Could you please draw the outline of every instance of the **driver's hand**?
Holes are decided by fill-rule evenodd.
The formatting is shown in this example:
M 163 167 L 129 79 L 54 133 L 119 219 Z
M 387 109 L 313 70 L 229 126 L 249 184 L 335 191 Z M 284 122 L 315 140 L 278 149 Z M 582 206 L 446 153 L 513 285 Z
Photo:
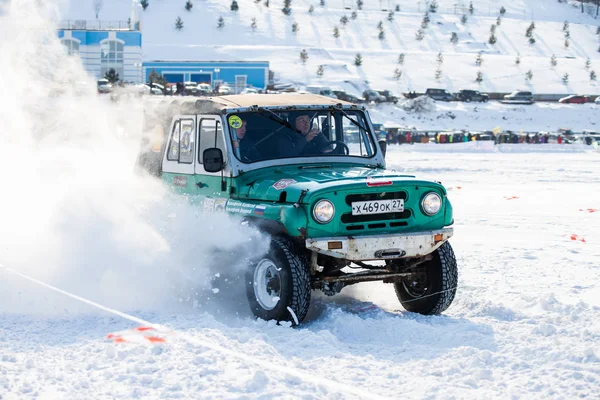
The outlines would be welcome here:
M 312 129 L 305 137 L 307 142 L 309 142 L 313 140 L 315 136 L 316 136 L 320 133 L 318 129 Z
M 235 140 L 233 140 L 232 143 L 232 145 L 234 149 L 238 149 L 239 147 L 239 141 Z

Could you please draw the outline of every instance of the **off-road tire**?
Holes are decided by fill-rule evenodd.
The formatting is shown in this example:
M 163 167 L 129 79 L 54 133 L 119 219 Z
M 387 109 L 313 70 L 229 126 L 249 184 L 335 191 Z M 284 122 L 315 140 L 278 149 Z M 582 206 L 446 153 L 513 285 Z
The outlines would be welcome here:
M 458 279 L 458 271 L 456 259 L 452 248 L 449 242 L 446 242 L 433 253 L 433 259 L 421 265 L 423 270 L 427 275 L 428 282 L 427 289 L 421 296 L 416 297 L 407 290 L 404 281 L 399 281 L 394 283 L 395 292 L 403 307 L 408 311 L 428 315 L 440 314 L 450 306 L 455 296 Z
M 308 312 L 311 295 L 311 287 L 308 267 L 304 257 L 299 257 L 295 251 L 292 243 L 284 237 L 272 237 L 269 252 L 251 263 L 246 272 L 246 292 L 251 310 L 256 317 L 266 320 L 291 321 L 295 326 L 296 322 L 288 307 L 293 311 L 298 323 L 302 322 Z M 263 308 L 258 301 L 255 292 L 254 272 L 260 261 L 266 259 L 271 260 L 279 270 L 281 286 L 280 293 L 280 299 L 276 306 L 270 310 Z

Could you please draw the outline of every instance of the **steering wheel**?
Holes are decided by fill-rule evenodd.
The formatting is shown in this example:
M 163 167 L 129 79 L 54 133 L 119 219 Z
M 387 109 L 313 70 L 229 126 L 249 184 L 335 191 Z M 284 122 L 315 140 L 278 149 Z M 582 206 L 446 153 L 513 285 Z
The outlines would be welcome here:
M 349 155 L 350 151 L 349 148 L 344 142 L 335 140 L 337 141 L 329 141 L 318 147 L 317 150 L 320 154 L 322 149 L 326 148 L 327 146 L 336 145 L 334 149 L 331 153 Z M 342 151 L 338 150 L 342 148 Z

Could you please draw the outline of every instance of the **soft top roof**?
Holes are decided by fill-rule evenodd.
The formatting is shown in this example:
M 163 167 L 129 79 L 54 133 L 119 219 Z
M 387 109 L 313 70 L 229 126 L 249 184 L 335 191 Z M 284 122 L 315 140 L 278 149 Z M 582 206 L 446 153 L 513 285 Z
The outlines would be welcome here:
M 311 94 L 306 94 L 269 94 L 245 95 L 234 95 L 215 97 L 207 99 L 223 105 L 223 108 L 236 108 L 247 107 L 256 105 L 260 107 L 277 106 L 294 106 L 317 105 L 327 106 L 340 104 L 347 105 L 352 104 L 341 100 L 319 95 Z
M 161 100 L 159 107 L 168 106 L 169 114 L 178 113 L 186 114 L 191 113 L 222 113 L 228 110 L 237 110 L 243 108 L 255 106 L 262 107 L 280 107 L 301 108 L 309 106 L 312 107 L 326 107 L 338 105 L 352 106 L 352 103 L 324 96 L 312 94 L 254 94 L 252 95 L 233 95 L 210 97 L 193 98 L 187 97 L 177 97 L 171 98 L 167 101 Z

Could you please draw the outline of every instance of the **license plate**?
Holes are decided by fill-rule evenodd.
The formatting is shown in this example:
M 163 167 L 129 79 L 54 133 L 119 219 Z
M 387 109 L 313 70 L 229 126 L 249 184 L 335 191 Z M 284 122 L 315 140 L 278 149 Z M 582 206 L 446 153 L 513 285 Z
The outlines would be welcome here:
M 396 200 L 378 200 L 374 201 L 352 202 L 352 215 L 359 215 L 378 214 L 394 212 L 404 212 L 404 199 L 398 199 Z

